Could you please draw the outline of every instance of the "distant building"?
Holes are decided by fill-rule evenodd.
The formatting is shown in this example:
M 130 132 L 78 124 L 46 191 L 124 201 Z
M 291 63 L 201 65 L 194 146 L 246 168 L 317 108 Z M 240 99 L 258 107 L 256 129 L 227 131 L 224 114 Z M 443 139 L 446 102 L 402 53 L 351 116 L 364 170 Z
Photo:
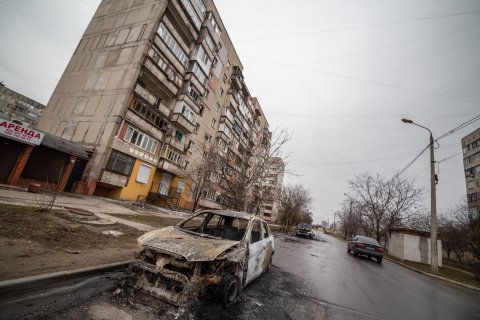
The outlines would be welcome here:
M 480 127 L 474 131 L 463 138 L 462 137 L 463 157 L 467 195 L 469 215 L 472 220 L 480 220 L 480 146 Z
M 1 84 L 0 87 L 0 117 L 13 121 L 18 124 L 28 127 L 35 127 L 45 107 L 45 106 L 38 102 L 6 87 L 5 85 Z
M 276 158 L 271 164 L 269 170 L 270 175 L 263 183 L 263 200 L 261 204 L 260 209 L 259 216 L 264 219 L 270 222 L 275 222 L 278 218 L 279 209 L 280 203 L 281 189 L 282 189 L 285 166 L 281 158 Z

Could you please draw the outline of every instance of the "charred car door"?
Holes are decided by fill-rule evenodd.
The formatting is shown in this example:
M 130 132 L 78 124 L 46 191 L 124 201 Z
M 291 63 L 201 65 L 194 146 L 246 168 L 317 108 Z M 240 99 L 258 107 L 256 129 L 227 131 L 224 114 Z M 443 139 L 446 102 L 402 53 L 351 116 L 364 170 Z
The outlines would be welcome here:
M 263 271 L 263 267 L 266 255 L 266 251 L 265 248 L 266 246 L 262 228 L 260 221 L 256 220 L 252 223 L 250 234 L 248 246 L 249 251 L 248 260 L 248 265 L 246 283 L 247 284 L 251 281 L 259 276 Z

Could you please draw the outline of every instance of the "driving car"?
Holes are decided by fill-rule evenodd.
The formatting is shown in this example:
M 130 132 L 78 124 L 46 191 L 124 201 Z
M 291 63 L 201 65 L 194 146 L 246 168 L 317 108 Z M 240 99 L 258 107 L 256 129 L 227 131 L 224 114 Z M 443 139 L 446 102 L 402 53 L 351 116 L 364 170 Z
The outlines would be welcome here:
M 355 236 L 347 243 L 347 250 L 349 254 L 352 250 L 354 256 L 362 255 L 370 257 L 374 257 L 378 263 L 382 263 L 384 248 L 380 245 L 376 239 L 364 236 Z
M 309 225 L 305 223 L 301 223 L 297 225 L 296 236 L 303 237 L 307 238 L 312 239 L 316 236 L 315 235 L 310 225 Z
M 184 303 L 190 298 L 200 297 L 212 292 L 217 301 L 227 307 L 234 302 L 240 290 L 269 269 L 272 263 L 272 257 L 274 253 L 274 240 L 268 224 L 263 220 L 247 213 L 223 210 L 210 210 L 200 212 L 176 225 L 152 231 L 145 234 L 138 239 L 140 250 L 132 267 L 137 276 L 135 287 L 177 305 Z

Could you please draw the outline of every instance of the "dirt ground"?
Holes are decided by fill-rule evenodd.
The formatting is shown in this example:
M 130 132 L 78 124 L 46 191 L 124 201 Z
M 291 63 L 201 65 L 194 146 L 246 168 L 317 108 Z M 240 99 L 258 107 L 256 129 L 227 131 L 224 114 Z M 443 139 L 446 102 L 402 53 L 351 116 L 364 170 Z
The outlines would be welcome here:
M 95 220 L 84 213 L 80 215 L 65 211 L 39 212 L 35 207 L 28 207 L 0 204 L 0 280 L 12 279 L 46 273 L 80 268 L 133 259 L 137 248 L 136 239 L 143 233 L 131 227 L 118 224 L 110 225 L 95 225 L 83 223 L 78 221 Z M 104 235 L 101 231 L 118 231 L 124 234 L 118 236 Z

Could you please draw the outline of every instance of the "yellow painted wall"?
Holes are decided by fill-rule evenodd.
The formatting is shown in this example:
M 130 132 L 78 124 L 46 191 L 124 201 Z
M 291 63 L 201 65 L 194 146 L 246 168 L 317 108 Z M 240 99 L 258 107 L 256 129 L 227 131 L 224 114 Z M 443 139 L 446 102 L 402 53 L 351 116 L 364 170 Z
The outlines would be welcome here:
M 111 191 L 110 197 L 115 199 L 124 200 L 137 201 L 139 195 L 143 196 L 147 196 L 151 189 L 152 183 L 154 179 L 156 168 L 152 165 L 147 184 L 144 184 L 136 181 L 137 174 L 140 167 L 141 162 L 140 160 L 136 160 L 130 176 L 127 183 L 126 187 L 117 189 Z

